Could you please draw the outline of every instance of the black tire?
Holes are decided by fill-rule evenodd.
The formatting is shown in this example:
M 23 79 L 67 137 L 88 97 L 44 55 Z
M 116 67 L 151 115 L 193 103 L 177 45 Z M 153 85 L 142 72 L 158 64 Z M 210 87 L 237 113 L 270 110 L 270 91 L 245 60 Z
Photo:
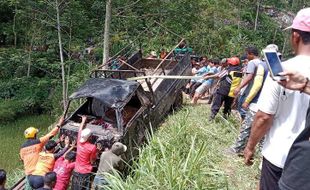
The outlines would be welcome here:
M 176 97 L 173 104 L 171 108 L 172 108 L 172 110 L 176 111 L 180 109 L 182 107 L 183 103 L 183 95 L 182 90 L 179 90 L 176 95 Z

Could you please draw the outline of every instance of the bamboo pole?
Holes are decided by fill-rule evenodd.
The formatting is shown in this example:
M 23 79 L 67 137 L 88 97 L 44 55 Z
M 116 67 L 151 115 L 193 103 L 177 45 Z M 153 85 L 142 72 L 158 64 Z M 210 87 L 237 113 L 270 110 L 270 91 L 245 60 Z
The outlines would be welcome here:
M 167 60 L 168 57 L 173 53 L 174 49 L 175 49 L 186 39 L 182 39 L 168 54 L 166 56 L 159 64 L 155 69 L 153 73 L 153 76 L 157 71 L 160 67 L 161 67 L 165 60 Z

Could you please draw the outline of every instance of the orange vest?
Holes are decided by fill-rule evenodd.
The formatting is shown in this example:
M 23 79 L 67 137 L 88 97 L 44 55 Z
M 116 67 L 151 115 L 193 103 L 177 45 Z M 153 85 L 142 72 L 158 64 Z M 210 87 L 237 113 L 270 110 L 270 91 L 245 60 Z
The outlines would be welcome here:
M 55 162 L 54 154 L 52 153 L 42 152 L 39 154 L 39 158 L 35 168 L 35 170 L 32 174 L 32 175 L 36 175 L 43 176 L 47 173 L 53 170 L 53 169 Z
M 26 145 L 20 149 L 20 157 L 23 161 L 26 175 L 30 175 L 34 170 L 38 160 L 39 154 L 42 150 L 43 146 L 43 142 L 42 144 L 39 139 L 34 139 L 36 140 L 27 141 Z
M 56 127 L 47 134 L 39 139 L 28 139 L 22 146 L 20 150 L 20 157 L 23 161 L 25 172 L 26 175 L 30 175 L 35 169 L 39 156 L 39 154 L 42 150 L 44 145 L 51 137 L 56 135 L 59 129 Z

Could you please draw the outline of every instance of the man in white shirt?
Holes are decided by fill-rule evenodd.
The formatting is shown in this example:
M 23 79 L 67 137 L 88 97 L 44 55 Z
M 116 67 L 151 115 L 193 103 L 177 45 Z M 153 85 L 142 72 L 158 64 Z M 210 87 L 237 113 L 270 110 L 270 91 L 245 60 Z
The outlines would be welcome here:
M 305 127 L 305 121 L 308 104 L 310 99 L 309 96 L 302 93 L 286 89 L 285 89 L 269 77 L 267 77 L 257 105 L 259 111 L 256 114 L 247 145 L 244 151 L 245 162 L 247 165 L 251 165 L 253 156 L 255 152 L 255 147 L 260 140 L 265 136 L 265 143 L 262 151 L 263 157 L 263 162 L 260 183 L 260 190 L 279 190 L 278 183 L 281 176 L 283 167 L 287 157 L 287 155 L 292 144 L 296 138 Z M 296 56 L 288 61 L 282 63 L 284 70 L 295 70 L 309 78 L 310 76 L 310 8 L 306 8 L 299 11 L 295 18 L 291 27 L 291 41 L 292 47 L 295 52 Z

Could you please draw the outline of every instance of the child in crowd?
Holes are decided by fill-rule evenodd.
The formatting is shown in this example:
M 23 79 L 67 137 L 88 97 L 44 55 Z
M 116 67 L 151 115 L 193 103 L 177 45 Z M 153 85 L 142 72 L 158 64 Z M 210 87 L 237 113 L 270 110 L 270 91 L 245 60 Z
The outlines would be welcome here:
M 246 88 L 247 88 L 247 85 L 245 86 L 241 89 L 240 93 L 236 99 L 237 101 L 237 109 L 240 115 L 241 119 L 241 124 L 245 118 L 246 114 L 246 111 L 243 107 L 242 109 L 242 104 L 243 104 L 246 97 L 244 93 Z M 247 55 L 243 55 L 242 57 L 241 55 L 242 70 L 241 70 L 243 75 L 241 83 L 242 83 L 243 80 L 244 82 L 247 72 L 246 74 L 247 68 L 247 64 L 249 60 L 247 59 Z
M 29 181 L 30 185 L 33 189 L 37 189 L 43 187 L 44 185 L 44 178 L 45 174 L 53 170 L 54 166 L 56 160 L 62 156 L 69 148 L 69 144 L 70 142 L 68 137 L 66 137 L 65 140 L 65 148 L 59 152 L 55 154 L 55 149 L 57 145 L 57 143 L 53 140 L 49 140 L 45 146 L 45 150 L 39 153 L 39 157 L 34 171 L 29 177 Z
M 73 169 L 74 169 L 75 165 L 75 163 L 76 153 L 72 151 L 66 153 L 56 161 L 54 168 L 54 171 L 57 175 L 57 180 L 54 190 L 66 190 L 69 184 Z

